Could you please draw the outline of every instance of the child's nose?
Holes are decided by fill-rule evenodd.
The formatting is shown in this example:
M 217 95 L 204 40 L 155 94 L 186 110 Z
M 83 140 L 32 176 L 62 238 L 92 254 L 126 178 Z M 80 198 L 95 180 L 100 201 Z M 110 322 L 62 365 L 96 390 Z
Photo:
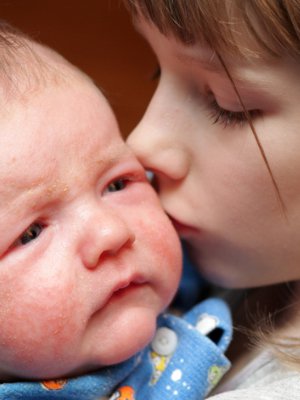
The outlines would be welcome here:
M 146 169 L 152 170 L 157 174 L 173 180 L 180 180 L 184 178 L 189 171 L 191 159 L 187 146 L 185 146 L 186 138 L 186 122 L 181 120 L 179 116 L 181 112 L 179 100 L 174 100 L 179 96 L 175 93 L 172 103 L 176 102 L 176 106 L 169 106 L 170 102 L 168 85 L 160 83 L 142 119 L 130 135 L 128 139 L 128 143 Z
M 83 264 L 88 268 L 96 268 L 104 257 L 117 255 L 124 248 L 130 247 L 135 240 L 135 236 L 131 228 L 125 220 L 116 213 L 106 209 L 105 212 L 98 213 L 90 216 L 87 226 L 83 228 L 81 246 L 81 255 Z
M 191 158 L 186 148 L 177 141 L 167 137 L 168 133 L 164 131 L 162 132 L 156 132 L 152 129 L 152 125 L 148 126 L 147 121 L 145 116 L 141 123 L 137 126 L 128 139 L 128 143 L 145 168 L 151 170 L 158 175 L 162 175 L 167 178 L 177 181 L 183 179 L 189 172 Z

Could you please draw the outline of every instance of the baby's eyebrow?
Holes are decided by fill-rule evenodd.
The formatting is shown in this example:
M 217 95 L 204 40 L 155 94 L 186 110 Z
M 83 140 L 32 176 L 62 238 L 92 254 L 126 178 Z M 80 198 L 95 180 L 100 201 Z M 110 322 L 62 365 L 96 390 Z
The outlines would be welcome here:
M 44 182 L 43 179 L 25 182 L 20 179 L 15 179 L 7 189 L 0 192 L 0 203 L 8 206 L 13 209 L 20 206 L 25 208 L 27 203 L 31 208 L 35 208 L 52 202 L 58 199 L 62 199 L 68 193 L 69 187 L 63 182 L 56 181 Z
M 77 173 L 75 169 L 70 168 L 67 172 L 65 176 L 61 176 L 63 171 L 55 171 L 55 165 L 51 165 L 44 173 L 38 173 L 34 176 L 28 176 L 25 170 L 13 176 L 0 177 L 0 203 L 7 203 L 22 204 L 22 202 L 30 203 L 38 205 L 47 204 L 57 200 L 63 200 L 66 196 L 70 195 L 70 190 L 78 186 Z M 124 146 L 124 142 L 121 142 L 119 146 L 116 146 L 112 149 L 106 147 L 104 157 L 102 152 L 96 157 L 91 160 L 88 158 L 82 160 L 81 167 L 85 169 L 87 179 L 93 181 L 98 179 L 110 169 L 122 161 L 126 162 L 127 159 L 131 159 L 132 155 L 127 146 Z

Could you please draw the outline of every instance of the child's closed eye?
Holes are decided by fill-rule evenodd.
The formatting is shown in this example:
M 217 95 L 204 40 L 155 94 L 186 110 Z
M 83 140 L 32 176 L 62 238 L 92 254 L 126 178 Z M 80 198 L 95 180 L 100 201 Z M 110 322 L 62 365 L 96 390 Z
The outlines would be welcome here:
M 219 106 L 219 105 L 215 99 L 208 105 L 211 111 L 211 115 L 214 124 L 222 124 L 225 128 L 228 126 L 233 126 L 237 125 L 242 127 L 249 122 L 246 113 L 243 111 L 235 111 L 227 110 Z M 256 109 L 251 110 L 247 110 L 249 115 L 252 120 L 260 116 L 261 116 L 261 111 Z

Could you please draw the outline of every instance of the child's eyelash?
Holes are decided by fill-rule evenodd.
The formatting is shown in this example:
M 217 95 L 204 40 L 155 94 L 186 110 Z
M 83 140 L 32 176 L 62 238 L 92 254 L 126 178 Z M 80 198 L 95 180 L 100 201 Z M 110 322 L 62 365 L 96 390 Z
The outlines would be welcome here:
M 211 111 L 211 116 L 214 124 L 222 124 L 225 128 L 228 126 L 233 126 L 238 125 L 241 127 L 248 123 L 248 119 L 246 115 L 244 111 L 240 111 L 239 112 L 227 110 L 219 106 L 216 100 L 213 100 L 209 105 Z M 259 110 L 248 110 L 249 115 L 252 119 L 256 118 L 261 114 Z
M 259 117 L 261 114 L 260 110 L 252 109 L 254 110 L 248 110 L 248 118 L 244 111 L 233 111 L 227 110 L 219 106 L 219 105 L 215 99 L 208 105 L 211 111 L 211 116 L 213 120 L 213 124 L 222 124 L 225 128 L 228 126 L 234 126 L 238 125 L 238 126 L 242 127 L 248 123 L 249 117 L 253 120 L 255 118 Z M 158 65 L 151 76 L 151 80 L 155 81 L 160 79 L 161 74 L 161 69 L 159 65 Z

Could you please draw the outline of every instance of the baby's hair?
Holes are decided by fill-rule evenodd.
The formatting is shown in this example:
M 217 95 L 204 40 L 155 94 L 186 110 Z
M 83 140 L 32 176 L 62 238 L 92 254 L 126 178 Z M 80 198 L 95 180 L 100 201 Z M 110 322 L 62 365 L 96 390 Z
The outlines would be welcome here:
M 0 101 L 17 100 L 25 100 L 36 91 L 46 87 L 48 85 L 67 83 L 71 81 L 73 76 L 77 78 L 80 76 L 90 79 L 87 76 L 53 50 L 44 45 L 38 43 L 22 32 L 5 21 L 0 20 Z
M 2 99 L 16 95 L 25 90 L 25 85 L 27 90 L 31 89 L 36 86 L 42 75 L 43 63 L 38 58 L 36 54 L 29 45 L 29 39 L 20 31 L 16 28 L 12 26 L 5 21 L 1 20 L 0 23 L 0 81 L 1 95 Z

